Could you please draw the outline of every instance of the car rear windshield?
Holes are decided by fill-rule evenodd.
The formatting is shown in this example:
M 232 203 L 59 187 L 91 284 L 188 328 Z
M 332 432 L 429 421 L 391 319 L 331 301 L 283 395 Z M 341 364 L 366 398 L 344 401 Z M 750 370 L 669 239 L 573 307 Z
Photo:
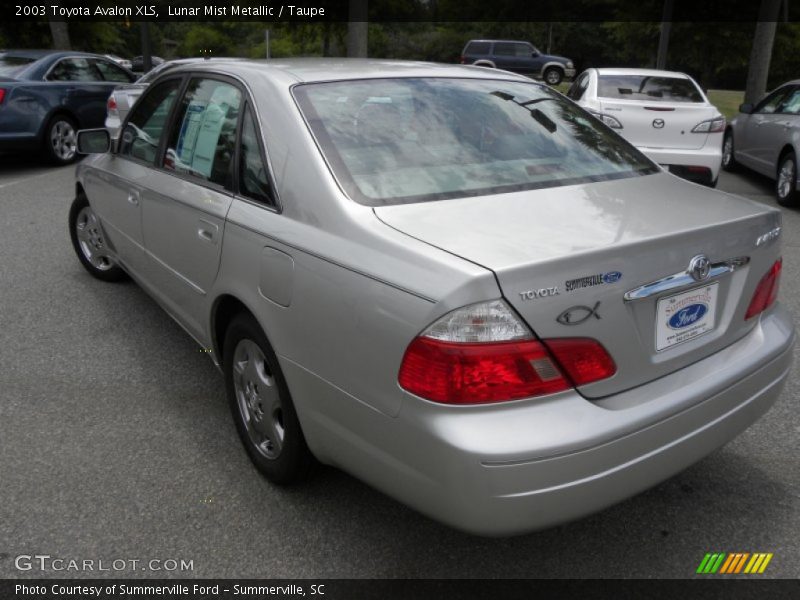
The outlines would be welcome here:
M 645 99 L 649 101 L 682 102 L 704 102 L 704 98 L 694 83 L 690 79 L 675 77 L 635 75 L 600 75 L 598 79 L 598 96 L 603 98 L 622 99 Z
M 361 203 L 373 206 L 492 194 L 630 177 L 657 172 L 655 166 L 636 149 L 582 109 L 544 85 L 503 80 L 429 78 L 403 78 L 303 84 L 294 87 L 294 95 L 332 171 L 348 196 Z
M 14 77 L 28 65 L 32 63 L 35 59 L 26 57 L 4 56 L 0 56 L 0 76 L 9 77 Z

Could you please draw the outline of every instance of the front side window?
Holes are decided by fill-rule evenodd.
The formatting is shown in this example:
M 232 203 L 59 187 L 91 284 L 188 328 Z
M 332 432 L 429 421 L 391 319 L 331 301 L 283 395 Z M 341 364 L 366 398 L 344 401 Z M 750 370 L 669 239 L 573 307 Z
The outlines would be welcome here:
M 787 95 L 781 103 L 777 112 L 787 114 L 796 114 L 800 113 L 800 88 L 794 87 L 789 95 Z
M 169 116 L 170 110 L 175 100 L 182 80 L 176 78 L 158 84 L 149 89 L 136 105 L 122 133 L 119 154 L 151 163 L 155 161 L 156 156 Z
M 754 112 L 764 114 L 770 114 L 775 113 L 778 108 L 789 93 L 792 88 L 788 86 L 775 91 L 757 105 Z
M 132 79 L 124 69 L 108 61 L 100 60 L 96 60 L 95 64 L 105 81 L 114 82 L 130 83 Z
M 164 161 L 164 168 L 224 186 L 232 190 L 233 173 L 232 169 L 238 119 L 241 101 L 241 93 L 237 87 L 219 80 L 196 78 L 191 80 L 177 112 L 177 117 L 170 136 Z
M 55 66 L 47 79 L 54 81 L 65 81 L 84 82 L 103 81 L 102 77 L 93 62 L 85 58 L 68 58 L 59 61 Z
M 636 176 L 658 171 L 640 152 L 557 93 L 539 84 L 501 80 L 427 78 L 407 78 L 304 84 L 294 87 L 294 94 L 305 117 L 337 179 L 352 199 L 372 206 L 499 193 Z
M 265 162 L 262 156 L 258 140 L 259 134 L 251 109 L 248 105 L 243 117 L 241 136 L 239 173 L 239 192 L 244 196 L 269 204 L 274 204 L 271 186 Z
M 598 96 L 602 98 L 619 99 L 644 100 L 651 102 L 687 102 L 700 103 L 704 102 L 703 95 L 694 83 L 689 79 L 677 77 L 634 75 L 619 75 L 601 74 L 598 78 Z
M 512 43 L 508 42 L 499 42 L 494 44 L 494 54 L 502 56 L 516 56 L 516 48 L 517 44 Z

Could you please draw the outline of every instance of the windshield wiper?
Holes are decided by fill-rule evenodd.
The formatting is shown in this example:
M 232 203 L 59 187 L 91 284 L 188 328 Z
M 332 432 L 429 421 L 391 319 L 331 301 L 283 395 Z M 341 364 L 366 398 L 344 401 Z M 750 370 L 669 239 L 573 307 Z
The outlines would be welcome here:
M 547 100 L 551 100 L 551 98 L 546 98 L 536 99 L 524 102 L 520 102 L 512 95 L 498 90 L 490 93 L 490 94 L 507 101 L 513 102 L 519 106 L 529 111 L 532 117 L 541 125 L 551 133 L 554 133 L 557 129 L 557 125 L 546 115 L 537 108 L 530 108 L 529 105 Z

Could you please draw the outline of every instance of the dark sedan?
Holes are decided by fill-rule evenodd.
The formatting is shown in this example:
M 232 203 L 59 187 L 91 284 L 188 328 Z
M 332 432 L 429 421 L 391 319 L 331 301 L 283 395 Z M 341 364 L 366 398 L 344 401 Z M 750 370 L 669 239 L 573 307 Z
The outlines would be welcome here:
M 78 129 L 102 127 L 106 116 L 106 102 L 112 90 L 118 85 L 133 82 L 137 78 L 129 71 L 100 55 L 76 52 L 34 50 L 0 51 L 0 151 L 9 152 L 42 150 L 47 158 L 58 164 L 67 164 L 76 158 L 76 133 Z

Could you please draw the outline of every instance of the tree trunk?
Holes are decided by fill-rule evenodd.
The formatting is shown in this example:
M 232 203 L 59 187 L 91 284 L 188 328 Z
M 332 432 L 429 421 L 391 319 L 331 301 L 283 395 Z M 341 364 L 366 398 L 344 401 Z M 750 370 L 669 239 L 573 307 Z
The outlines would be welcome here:
M 750 57 L 744 102 L 749 103 L 755 103 L 765 94 L 766 90 L 772 51 L 778 18 L 781 4 L 781 0 L 761 0 L 758 20 L 755 31 Z
M 59 50 L 71 50 L 71 46 L 67 22 L 50 20 L 49 23 L 50 28 L 53 39 L 53 48 Z
M 347 39 L 347 57 L 367 58 L 368 29 L 368 22 L 367 0 L 349 0 L 348 28 Z

